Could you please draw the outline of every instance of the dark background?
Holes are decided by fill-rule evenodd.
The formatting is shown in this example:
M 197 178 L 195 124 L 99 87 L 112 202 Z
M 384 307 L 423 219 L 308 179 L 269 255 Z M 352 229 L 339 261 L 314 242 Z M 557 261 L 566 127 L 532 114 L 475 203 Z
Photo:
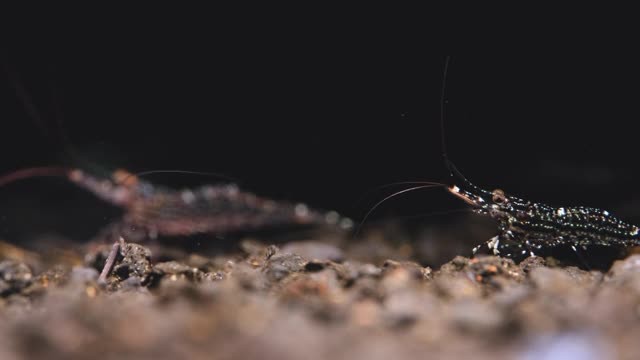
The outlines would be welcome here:
M 213 39 L 207 42 L 186 42 L 176 45 L 143 42 L 73 43 L 46 41 L 28 47 L 0 49 L 3 68 L 0 77 L 0 170 L 4 173 L 29 166 L 62 165 L 109 170 L 121 167 L 133 172 L 157 169 L 180 169 L 221 173 L 235 178 L 244 188 L 265 196 L 309 203 L 316 207 L 337 210 L 357 220 L 390 191 L 375 191 L 376 186 L 404 180 L 443 181 L 447 175 L 441 159 L 440 100 L 445 55 L 429 54 L 424 47 L 327 40 L 283 41 L 263 40 L 226 42 Z M 635 201 L 640 173 L 637 169 L 638 59 L 610 55 L 566 56 L 550 54 L 452 56 L 447 83 L 446 140 L 451 158 L 470 180 L 485 188 L 499 187 L 517 196 L 556 205 L 585 205 L 605 208 L 632 222 L 640 223 L 640 207 Z M 39 232 L 61 232 L 72 237 L 84 237 L 116 215 L 103 204 L 59 179 L 32 179 L 0 188 L 1 238 L 18 241 Z M 409 194 L 383 204 L 372 219 L 401 217 L 463 207 L 463 203 L 438 189 Z M 178 187 L 217 181 L 213 177 L 186 175 L 151 175 L 148 180 Z M 15 86 L 25 87 L 39 115 L 31 116 Z

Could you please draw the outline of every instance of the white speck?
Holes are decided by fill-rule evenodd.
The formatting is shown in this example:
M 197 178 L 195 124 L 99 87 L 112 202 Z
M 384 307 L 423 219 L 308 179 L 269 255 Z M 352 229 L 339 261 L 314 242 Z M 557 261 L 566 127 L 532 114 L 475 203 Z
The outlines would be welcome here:
M 482 244 L 480 245 L 476 245 L 478 246 L 474 247 L 472 251 L 474 255 L 475 255 L 482 245 Z
M 638 234 L 640 230 L 640 229 L 636 227 L 631 233 L 631 235 L 636 236 L 634 235 L 638 235 Z
M 500 240 L 498 235 L 496 235 L 487 242 L 487 246 L 488 248 L 493 250 L 494 255 L 498 255 L 500 252 L 498 248 Z
M 339 227 L 344 230 L 347 230 L 352 228 L 354 223 L 353 222 L 351 219 L 347 218 L 343 218 L 340 222 Z
M 300 204 L 302 203 L 296 205 L 294 210 L 297 217 L 306 217 L 309 215 L 309 211 L 308 207 L 304 204 Z
M 454 185 L 452 188 L 453 191 L 457 193 L 461 192 L 460 191 L 460 187 L 459 189 L 458 187 Z
M 329 211 L 325 216 L 325 221 L 329 224 L 331 225 L 335 225 L 338 221 L 340 217 L 338 213 L 334 211 Z
M 116 204 L 123 204 L 127 202 L 129 198 L 130 192 L 128 189 L 122 187 L 118 187 L 113 190 L 112 197 Z
M 604 212 L 603 210 L 603 215 L 608 216 L 610 213 L 609 212 L 605 210 Z
M 239 188 L 234 184 L 230 184 L 226 186 L 226 191 L 228 195 L 233 196 L 237 195 L 239 192 Z
M 193 203 L 196 199 L 195 195 L 190 191 L 186 190 L 181 192 L 181 198 L 184 203 L 187 204 Z
M 562 216 L 566 215 L 566 213 L 565 208 L 561 208 L 563 207 L 557 209 L 557 214 L 558 216 Z
M 140 190 L 138 191 L 144 195 L 142 196 L 152 196 L 155 190 L 153 186 L 154 185 L 152 185 L 148 183 L 144 183 L 142 184 L 141 184 L 138 190 Z

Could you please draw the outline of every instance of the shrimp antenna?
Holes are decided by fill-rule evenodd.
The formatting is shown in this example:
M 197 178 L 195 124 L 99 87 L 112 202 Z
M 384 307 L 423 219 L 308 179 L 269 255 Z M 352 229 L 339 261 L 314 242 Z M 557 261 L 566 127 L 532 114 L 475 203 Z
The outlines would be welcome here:
M 451 177 L 453 177 L 455 168 L 449 159 L 446 146 L 445 133 L 445 119 L 446 87 L 449 64 L 450 64 L 451 56 L 446 56 L 445 61 L 443 73 L 443 77 L 441 90 L 440 113 L 440 125 L 441 139 L 442 153 L 443 159 Z
M 445 61 L 443 73 L 443 77 L 441 90 L 440 113 L 440 128 L 441 136 L 442 156 L 448 171 L 451 179 L 457 179 L 464 183 L 469 184 L 469 182 L 464 175 L 460 172 L 452 161 L 448 158 L 448 154 L 446 145 L 445 134 L 445 115 L 446 93 L 446 87 L 448 71 L 451 60 L 451 56 L 446 56 Z
M 394 197 L 411 191 L 436 187 L 446 187 L 449 185 L 438 183 L 430 183 L 429 185 L 425 185 L 413 187 L 396 192 L 386 197 L 377 203 L 367 212 L 358 226 L 355 232 L 354 236 L 357 237 L 360 231 L 368 218 L 381 204 Z
M 65 176 L 69 174 L 70 170 L 69 168 L 59 167 L 35 167 L 31 168 L 27 168 L 15 171 L 0 177 L 0 187 L 5 185 L 16 181 L 33 177 L 48 176 Z
M 441 88 L 440 107 L 440 128 L 441 138 L 442 154 L 445 165 L 450 174 L 451 178 L 458 176 L 464 178 L 448 158 L 445 136 L 445 107 L 446 83 L 451 56 L 446 56 L 443 73 L 443 79 Z M 435 187 L 448 187 L 448 184 L 423 182 L 422 185 L 399 191 L 386 197 L 374 205 L 366 214 L 356 229 L 355 236 L 357 236 L 367 219 L 376 208 L 386 201 L 394 197 L 404 193 L 416 190 Z M 381 188 L 404 184 L 420 184 L 420 182 L 402 182 L 385 185 Z
M 20 78 L 19 74 L 10 66 L 8 58 L 3 58 L 4 68 L 10 82 L 14 89 L 19 100 L 21 101 L 24 108 L 28 115 L 33 121 L 46 139 L 50 140 L 50 137 L 47 131 L 47 126 L 37 109 L 33 100 L 29 94 Z
M 367 199 L 374 193 L 385 189 L 402 185 L 439 185 L 442 183 L 437 183 L 425 181 L 399 181 L 401 182 L 396 182 L 382 185 L 368 190 L 353 203 L 355 208 Z

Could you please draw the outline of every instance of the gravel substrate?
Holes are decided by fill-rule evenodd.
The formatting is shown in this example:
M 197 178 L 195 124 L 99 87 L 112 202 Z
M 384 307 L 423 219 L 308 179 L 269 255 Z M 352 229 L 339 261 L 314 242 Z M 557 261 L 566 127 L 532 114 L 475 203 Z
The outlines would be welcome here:
M 318 359 L 399 359 L 403 358 L 474 359 L 640 359 L 640 254 L 618 261 L 606 272 L 581 270 L 575 267 L 563 267 L 537 256 L 516 264 L 508 259 L 486 255 L 474 259 L 456 257 L 436 270 L 396 258 L 371 263 L 351 260 L 354 254 L 325 242 L 307 241 L 269 245 L 246 240 L 238 252 L 210 257 L 188 252 L 169 252 L 130 243 L 123 248 L 107 283 L 98 283 L 98 275 L 109 245 L 89 246 L 75 256 L 56 257 L 58 263 L 44 262 L 44 255 L 21 253 L 17 250 L 0 262 L 0 359 L 8 359 Z M 160 250 L 164 256 L 151 256 Z

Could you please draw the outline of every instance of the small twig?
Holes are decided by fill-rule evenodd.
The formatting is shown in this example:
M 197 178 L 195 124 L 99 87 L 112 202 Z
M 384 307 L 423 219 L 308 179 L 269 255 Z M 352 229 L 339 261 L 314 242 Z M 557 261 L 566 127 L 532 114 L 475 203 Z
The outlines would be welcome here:
M 106 260 L 105 264 L 101 273 L 98 279 L 98 281 L 102 283 L 106 282 L 107 277 L 111 271 L 115 263 L 118 254 L 120 249 L 125 243 L 124 239 L 120 236 L 118 241 L 114 243 L 110 252 Z

